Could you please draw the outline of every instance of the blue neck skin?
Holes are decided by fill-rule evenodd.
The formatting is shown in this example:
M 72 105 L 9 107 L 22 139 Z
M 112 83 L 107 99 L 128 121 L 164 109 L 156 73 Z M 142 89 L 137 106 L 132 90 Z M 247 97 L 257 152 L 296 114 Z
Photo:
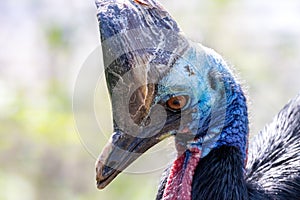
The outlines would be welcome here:
M 234 146 L 239 148 L 243 156 L 244 160 L 246 159 L 247 139 L 249 130 L 248 125 L 248 115 L 247 110 L 246 99 L 242 91 L 240 86 L 235 83 L 233 79 L 227 80 L 226 84 L 230 88 L 226 89 L 227 105 L 226 109 L 225 122 L 224 127 L 216 144 L 216 147 L 219 147 L 223 145 L 230 146 Z
M 236 81 L 233 76 L 230 72 L 225 62 L 217 55 L 211 54 L 207 56 L 208 62 L 212 65 L 222 74 L 221 78 L 224 85 L 225 99 L 226 105 L 224 105 L 226 109 L 225 115 L 223 126 L 220 131 L 221 132 L 218 138 L 215 142 L 214 145 L 205 152 L 205 148 L 203 148 L 204 154 L 208 154 L 211 148 L 217 148 L 223 146 L 233 146 L 239 148 L 245 162 L 247 155 L 247 142 L 249 129 L 248 124 L 248 114 L 247 110 L 246 97 L 245 97 L 241 87 Z M 219 125 L 220 121 L 216 120 Z M 206 134 L 210 134 L 208 131 Z

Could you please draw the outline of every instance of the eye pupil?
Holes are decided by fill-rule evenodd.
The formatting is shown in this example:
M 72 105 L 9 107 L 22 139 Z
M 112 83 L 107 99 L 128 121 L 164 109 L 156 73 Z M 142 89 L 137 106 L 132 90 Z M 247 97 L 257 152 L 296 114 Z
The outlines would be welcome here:
M 171 97 L 167 102 L 167 106 L 172 110 L 173 110 L 177 111 L 181 109 L 186 105 L 188 100 L 188 96 L 174 96 L 176 97 Z
M 179 105 L 181 104 L 180 100 L 176 99 L 173 101 L 174 106 L 175 105 L 181 106 Z

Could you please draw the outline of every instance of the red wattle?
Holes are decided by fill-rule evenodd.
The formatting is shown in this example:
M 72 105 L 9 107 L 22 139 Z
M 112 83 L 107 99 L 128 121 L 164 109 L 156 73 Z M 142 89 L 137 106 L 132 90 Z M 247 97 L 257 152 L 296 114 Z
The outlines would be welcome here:
M 184 162 L 186 157 L 186 153 L 184 153 L 174 161 L 166 184 L 163 196 L 163 200 L 191 200 L 191 195 L 193 176 L 201 156 L 201 151 L 197 148 L 193 148 L 191 149 L 190 150 L 190 155 L 185 168 L 184 167 Z
M 172 166 L 165 188 L 163 196 L 163 200 L 176 200 L 178 191 L 181 184 L 181 173 L 183 166 L 185 158 L 185 154 L 182 154 L 180 157 L 175 160 Z

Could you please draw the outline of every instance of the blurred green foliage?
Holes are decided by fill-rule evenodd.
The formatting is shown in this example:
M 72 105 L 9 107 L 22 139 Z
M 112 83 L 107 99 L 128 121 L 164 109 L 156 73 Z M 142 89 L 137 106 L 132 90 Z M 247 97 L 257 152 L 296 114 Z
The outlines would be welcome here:
M 69 199 L 75 200 L 98 199 L 113 200 L 117 199 L 140 200 L 154 199 L 161 171 L 142 175 L 122 174 L 113 181 L 109 187 L 102 191 L 96 190 L 94 169 L 95 155 L 90 155 L 83 145 L 77 132 L 72 111 L 72 94 L 75 80 L 80 67 L 89 54 L 99 43 L 99 36 L 96 19 L 96 10 L 92 2 L 75 0 L 71 3 L 59 1 L 41 0 L 43 1 L 27 0 L 17 3 L 6 0 L 0 2 L 0 7 L 6 12 L 0 12 L 1 31 L 0 29 L 0 43 L 5 49 L 0 51 L 0 163 L 0 200 Z M 299 23 L 292 21 L 300 15 L 293 9 L 299 2 L 291 0 L 287 4 L 269 1 L 269 5 L 259 1 L 241 0 L 243 1 L 223 0 L 206 1 L 190 0 L 188 4 L 183 1 L 176 2 L 168 0 L 162 2 L 178 21 L 186 34 L 194 40 L 214 48 L 235 66 L 241 77 L 247 81 L 250 104 L 252 134 L 258 132 L 284 104 L 300 90 L 299 74 L 300 50 Z M 102 114 L 100 109 L 109 107 L 107 101 L 102 100 L 97 107 L 101 114 L 99 118 L 107 130 L 111 123 L 107 109 Z M 98 83 L 102 88 L 97 96 L 107 99 L 103 83 Z M 97 145 L 99 141 L 99 153 L 105 142 L 92 139 Z M 82 137 L 87 133 L 80 133 Z

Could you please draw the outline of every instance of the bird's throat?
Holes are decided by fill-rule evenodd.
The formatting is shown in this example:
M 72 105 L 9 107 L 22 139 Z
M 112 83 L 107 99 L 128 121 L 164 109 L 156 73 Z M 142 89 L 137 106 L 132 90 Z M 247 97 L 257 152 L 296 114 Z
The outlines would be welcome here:
M 201 151 L 197 148 L 196 147 L 186 151 L 174 161 L 173 165 L 170 172 L 166 185 L 163 196 L 163 200 L 191 200 L 191 196 L 192 184 L 194 173 L 200 159 L 201 155 Z

